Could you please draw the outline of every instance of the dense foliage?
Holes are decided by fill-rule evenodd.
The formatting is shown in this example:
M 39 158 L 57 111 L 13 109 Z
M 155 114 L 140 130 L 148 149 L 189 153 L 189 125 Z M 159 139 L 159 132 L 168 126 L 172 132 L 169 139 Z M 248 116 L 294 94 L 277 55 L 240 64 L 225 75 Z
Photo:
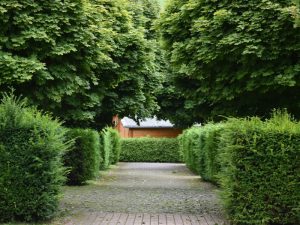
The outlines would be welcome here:
M 64 162 L 69 171 L 67 178 L 68 178 L 67 183 L 70 185 L 81 185 L 86 183 L 87 181 L 97 177 L 99 171 L 100 161 L 101 161 L 100 156 L 100 141 L 98 132 L 93 130 L 87 129 L 69 129 L 67 133 L 69 140 L 74 140 L 74 145 L 72 149 L 68 151 L 64 158 Z
M 102 140 L 101 155 L 103 160 L 100 166 L 101 169 L 105 169 L 109 168 L 110 165 L 115 164 L 119 162 L 121 149 L 120 136 L 117 130 L 113 129 L 114 128 L 106 127 L 101 133 Z
M 103 132 L 103 141 L 104 139 L 103 147 L 105 152 L 109 152 L 109 164 L 115 164 L 119 161 L 121 149 L 120 142 L 120 136 L 118 131 L 112 128 L 105 128 Z
M 204 127 L 197 127 L 186 130 L 178 137 L 180 142 L 180 150 L 184 160 L 186 164 L 191 170 L 200 175 L 203 180 L 209 181 L 214 183 L 218 183 L 218 174 L 220 171 L 220 165 L 219 156 L 221 148 L 219 148 L 219 137 L 223 130 L 224 124 L 209 124 Z
M 291 1 L 274 0 L 258 1 L 254 0 L 246 1 L 239 0 L 232 2 L 224 1 L 171 0 L 167 5 L 158 25 L 163 39 L 163 46 L 166 51 L 172 72 L 170 76 L 170 86 L 174 85 L 178 94 L 172 97 L 167 89 L 167 97 L 162 108 L 163 115 L 170 115 L 172 120 L 179 124 L 186 123 L 200 122 L 209 118 L 217 120 L 223 119 L 219 115 L 243 116 L 248 115 L 255 115 L 266 116 L 274 108 L 286 108 L 296 116 L 300 115 L 299 95 L 300 81 L 300 59 L 299 55 L 300 49 L 300 27 L 295 27 L 295 7 Z M 167 102 L 171 105 L 174 98 L 179 110 L 184 107 L 186 113 L 177 117 L 174 113 L 174 107 L 168 107 Z M 181 121 L 186 117 L 187 121 Z
M 148 41 L 149 23 L 136 24 L 136 18 L 144 21 L 145 15 L 136 13 L 132 8 L 135 4 L 126 0 L 94 0 L 56 1 L 46 0 L 37 2 L 33 0 L 24 1 L 20 0 L 13 1 L 3 0 L 0 4 L 0 91 L 13 87 L 18 94 L 28 97 L 29 101 L 44 110 L 48 111 L 65 120 L 67 125 L 72 126 L 91 127 L 101 127 L 106 123 L 110 123 L 112 114 L 143 116 L 151 114 L 157 107 L 153 92 L 159 85 L 160 81 L 155 62 L 155 42 Z
M 235 224 L 298 224 L 300 220 L 299 208 L 300 196 L 299 190 L 300 172 L 299 146 L 300 144 L 300 124 L 292 122 L 289 117 L 285 116 L 276 117 L 266 123 L 254 119 L 249 121 L 243 121 L 239 120 L 232 122 L 229 128 L 225 130 L 221 137 L 224 144 L 224 152 L 222 156 L 222 164 L 221 183 L 223 187 L 223 196 L 225 201 L 225 205 L 230 217 Z
M 117 47 L 113 53 L 113 58 L 118 64 L 118 72 L 121 78 L 113 90 L 107 91 L 104 101 L 109 119 L 111 117 L 113 112 L 121 117 L 125 116 L 138 117 L 146 117 L 151 115 L 158 107 L 156 102 L 155 91 L 160 87 L 161 79 L 157 62 L 157 57 L 158 45 L 155 33 L 152 29 L 153 20 L 158 17 L 159 8 L 156 0 L 129 0 L 128 9 L 130 26 L 127 30 L 128 34 L 122 34 L 125 32 L 118 27 L 124 26 L 123 21 L 120 22 L 114 25 L 116 30 L 120 30 L 117 37 L 118 38 Z M 120 3 L 113 3 L 117 6 L 121 7 Z
M 60 188 L 64 182 L 64 178 L 65 170 L 62 164 L 62 156 L 69 145 L 65 142 L 64 137 L 65 131 L 59 122 L 46 115 L 43 115 L 34 109 L 25 107 L 25 103 L 12 97 L 5 96 L 0 105 L 0 206 L 0 222 L 15 220 L 27 221 L 44 220 L 52 218 L 56 214 L 58 207 L 58 201 L 61 193 Z
M 130 138 L 126 139 L 121 139 L 121 154 L 120 161 L 127 162 L 180 162 L 181 160 L 179 152 L 178 140 L 175 138 Z
M 180 148 L 183 153 L 184 159 L 189 167 L 199 174 L 205 179 L 220 184 L 222 188 L 222 198 L 230 220 L 232 224 L 258 224 L 262 225 L 283 224 L 296 225 L 299 221 L 299 210 L 300 194 L 299 190 L 300 170 L 299 148 L 300 140 L 300 123 L 294 121 L 285 113 L 281 114 L 276 114 L 269 120 L 264 122 L 257 118 L 243 119 L 231 119 L 225 123 L 219 124 L 209 124 L 200 128 L 193 128 L 184 132 L 179 138 Z

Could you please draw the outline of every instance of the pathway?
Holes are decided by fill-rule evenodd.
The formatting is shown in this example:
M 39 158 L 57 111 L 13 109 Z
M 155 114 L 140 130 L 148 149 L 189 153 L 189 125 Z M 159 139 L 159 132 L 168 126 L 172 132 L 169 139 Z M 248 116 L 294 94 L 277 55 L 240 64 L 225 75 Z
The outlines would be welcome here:
M 212 185 L 202 181 L 199 177 L 194 175 L 186 169 L 185 165 L 181 164 L 139 163 L 119 163 L 117 167 L 103 173 L 100 179 L 82 187 L 66 187 L 64 199 L 62 201 L 62 209 L 72 216 L 67 224 L 82 225 L 100 225 L 104 224 L 115 225 L 133 225 L 138 224 L 161 225 L 166 224 L 175 225 L 209 225 L 222 224 L 223 219 L 222 212 L 216 193 L 217 189 Z

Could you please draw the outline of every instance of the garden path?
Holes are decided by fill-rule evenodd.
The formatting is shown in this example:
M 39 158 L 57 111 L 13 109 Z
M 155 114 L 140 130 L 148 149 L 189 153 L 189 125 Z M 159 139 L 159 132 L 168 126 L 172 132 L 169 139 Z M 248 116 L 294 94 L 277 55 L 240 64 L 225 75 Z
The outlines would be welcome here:
M 184 164 L 160 163 L 119 163 L 117 166 L 108 171 L 103 172 L 100 179 L 92 182 L 88 185 L 80 187 L 65 187 L 65 193 L 61 208 L 71 215 L 67 224 L 98 225 L 106 224 L 123 225 L 147 224 L 151 225 L 166 224 L 182 224 L 208 225 L 223 224 L 223 220 L 222 211 L 216 194 L 217 188 L 211 184 L 201 181 L 201 179 L 193 174 L 186 168 Z

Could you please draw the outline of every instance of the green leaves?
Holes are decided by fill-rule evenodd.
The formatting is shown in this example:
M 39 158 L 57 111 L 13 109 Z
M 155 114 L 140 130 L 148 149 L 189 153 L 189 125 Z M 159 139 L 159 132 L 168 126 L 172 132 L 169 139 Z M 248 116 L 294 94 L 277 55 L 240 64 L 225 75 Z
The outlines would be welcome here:
M 96 178 L 98 175 L 100 163 L 100 140 L 98 132 L 93 130 L 87 129 L 68 129 L 67 136 L 70 141 L 74 142 L 74 147 L 65 154 L 64 159 L 64 164 L 69 170 L 67 177 L 68 178 L 67 183 L 70 185 L 80 185 L 84 184 L 89 180 Z
M 157 17 L 156 1 L 145 0 L 146 5 L 136 4 L 126 0 L 111 1 L 107 0 L 44 1 L 38 2 L 31 0 L 22 1 L 18 0 L 10 1 L 4 1 L 0 2 L 0 89 L 6 90 L 12 87 L 16 89 L 16 93 L 27 97 L 31 103 L 42 109 L 50 112 L 66 121 L 67 126 L 102 127 L 111 121 L 111 116 L 115 114 L 144 116 L 152 114 L 157 108 L 156 100 L 153 93 L 160 83 L 155 55 L 158 47 L 152 27 L 152 20 Z
M 131 162 L 179 162 L 181 161 L 179 153 L 178 142 L 176 138 L 130 138 L 126 139 L 121 139 L 121 154 L 120 161 Z
M 57 213 L 59 203 L 60 189 L 65 180 L 65 170 L 62 164 L 62 156 L 71 145 L 65 139 L 65 130 L 58 121 L 53 120 L 49 115 L 42 114 L 35 109 L 26 107 L 26 102 L 13 96 L 5 95 L 0 105 L 0 155 L 0 221 L 26 221 L 49 220 Z
M 300 108 L 293 104 L 299 96 L 296 91 L 300 85 L 299 73 L 294 69 L 299 67 L 299 43 L 300 35 L 299 28 L 294 28 L 294 20 L 292 14 L 288 9 L 293 6 L 291 2 L 275 0 L 269 1 L 237 1 L 230 4 L 226 1 L 198 1 L 192 0 L 180 1 L 174 0 L 169 2 L 158 24 L 160 30 L 167 59 L 170 65 L 172 75 L 169 80 L 170 85 L 174 85 L 183 98 L 182 103 L 187 113 L 193 117 L 194 122 L 210 119 L 220 120 L 220 115 L 237 115 L 241 116 L 250 115 L 266 116 L 274 108 L 286 108 L 298 116 Z M 185 123 L 181 120 L 174 118 L 176 123 Z M 188 119 L 185 124 L 190 124 Z
M 23 83 L 32 79 L 34 75 L 35 74 L 41 72 L 45 69 L 45 65 L 37 60 L 35 57 L 30 57 L 26 58 L 24 57 L 14 56 L 11 54 L 4 52 L 0 51 L 0 68 L 1 74 L 0 85 L 9 85 L 14 83 L 18 84 L 19 83 Z
M 277 224 L 296 224 L 299 220 L 299 202 L 300 198 L 299 187 L 299 161 L 300 123 L 293 120 L 290 115 L 285 112 L 274 112 L 271 119 L 263 121 L 256 117 L 244 119 L 230 119 L 223 123 L 209 124 L 199 127 L 193 127 L 184 131 L 183 134 L 178 137 L 180 150 L 188 167 L 200 175 L 204 179 L 221 185 L 222 200 L 231 224 L 258 224 L 262 225 Z

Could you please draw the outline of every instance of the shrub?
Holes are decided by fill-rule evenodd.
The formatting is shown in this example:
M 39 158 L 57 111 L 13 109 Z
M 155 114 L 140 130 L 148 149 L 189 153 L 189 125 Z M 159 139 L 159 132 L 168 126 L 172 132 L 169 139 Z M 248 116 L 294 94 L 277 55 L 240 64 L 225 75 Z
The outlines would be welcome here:
M 100 141 L 98 132 L 88 129 L 68 129 L 67 135 L 70 140 L 74 139 L 75 141 L 74 147 L 65 155 L 65 165 L 69 168 L 70 172 L 68 174 L 68 179 L 67 183 L 71 185 L 81 185 L 86 183 L 86 181 L 90 180 L 96 177 L 98 174 L 100 164 Z
M 292 120 L 287 113 L 277 113 L 269 120 L 264 122 L 257 118 L 245 119 L 231 119 L 225 123 L 213 124 L 209 124 L 199 128 L 192 128 L 184 131 L 179 138 L 180 142 L 180 147 L 184 160 L 189 168 L 201 175 L 203 179 L 221 184 L 223 198 L 225 207 L 233 224 L 253 224 L 268 225 L 283 224 L 296 225 L 300 219 L 299 205 L 300 199 L 299 183 L 300 177 L 300 161 L 299 157 L 300 149 L 300 124 Z
M 64 182 L 64 175 L 65 171 L 62 162 L 62 156 L 69 145 L 64 141 L 65 130 L 58 121 L 54 120 L 48 115 L 42 114 L 34 109 L 26 107 L 25 101 L 13 97 L 5 95 L 0 106 L 0 221 L 14 221 L 12 220 L 29 221 L 44 220 L 52 218 L 57 211 L 60 192 L 60 188 Z
M 178 140 L 175 138 L 130 138 L 126 139 L 121 139 L 121 155 L 120 160 L 127 162 L 180 162 L 181 160 L 179 151 Z
M 200 153 L 201 145 L 200 138 L 202 130 L 203 129 L 194 127 L 184 131 L 182 135 L 181 136 L 182 141 L 181 142 L 182 145 L 181 150 L 182 148 L 183 159 L 189 169 L 198 174 L 200 174 L 200 165 L 204 165 L 200 163 Z
M 101 168 L 104 169 L 108 168 L 111 164 L 115 164 L 119 161 L 121 149 L 120 138 L 118 131 L 112 128 L 105 128 L 102 133 L 103 143 L 102 149 L 103 163 L 102 162 Z
M 210 124 L 205 126 L 205 138 L 204 136 L 205 142 L 203 148 L 204 156 L 203 161 L 205 161 L 204 167 L 200 174 L 204 177 L 205 180 L 218 184 L 219 182 L 219 173 L 221 169 L 221 160 L 220 155 L 223 151 L 222 144 L 220 141 L 220 137 L 222 133 L 226 128 L 227 124 L 221 123 L 217 124 Z
M 218 183 L 218 179 L 217 177 L 220 170 L 219 154 L 220 148 L 218 148 L 219 142 L 219 137 L 222 130 L 224 124 L 209 124 L 202 127 L 194 127 L 184 131 L 180 138 L 181 148 L 183 153 L 183 157 L 184 161 L 188 167 L 190 169 L 201 176 L 203 180 L 210 181 L 214 183 Z
M 116 130 L 112 128 L 108 128 L 107 130 L 109 134 L 110 140 L 111 149 L 110 160 L 110 164 L 117 164 L 115 163 L 119 162 L 121 150 L 121 143 L 120 136 L 117 130 Z
M 282 115 L 276 115 L 269 121 L 263 122 L 258 119 L 242 120 L 233 120 L 222 133 L 221 140 L 224 150 L 222 154 L 222 165 L 221 182 L 223 189 L 223 197 L 225 205 L 231 219 L 234 224 L 259 224 L 263 225 L 276 224 L 299 224 L 300 218 L 299 206 L 300 200 L 299 182 L 300 180 L 300 124 L 292 121 L 287 114 Z

